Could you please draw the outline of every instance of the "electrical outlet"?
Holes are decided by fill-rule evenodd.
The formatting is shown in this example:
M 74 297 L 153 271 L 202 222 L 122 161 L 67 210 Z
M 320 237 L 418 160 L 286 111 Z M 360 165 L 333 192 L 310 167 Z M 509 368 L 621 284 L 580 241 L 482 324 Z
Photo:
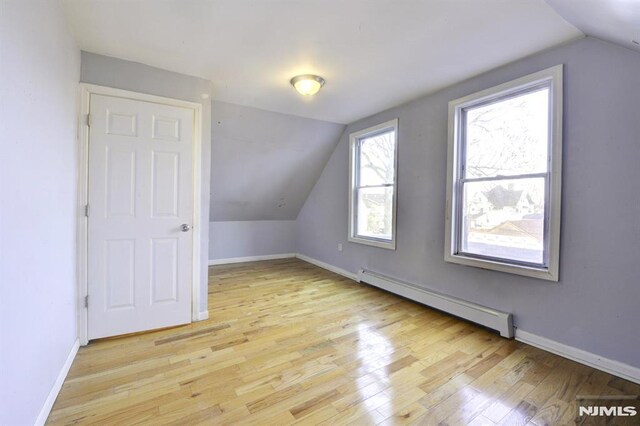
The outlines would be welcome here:
M 342 243 L 338 243 L 337 248 L 339 252 L 342 252 L 343 251 L 343 247 Z

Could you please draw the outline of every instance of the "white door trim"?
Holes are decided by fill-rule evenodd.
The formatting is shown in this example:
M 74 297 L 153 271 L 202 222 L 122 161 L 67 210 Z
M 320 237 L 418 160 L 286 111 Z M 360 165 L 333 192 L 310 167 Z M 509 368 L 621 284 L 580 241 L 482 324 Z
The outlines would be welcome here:
M 157 103 L 165 105 L 192 109 L 194 113 L 193 186 L 194 191 L 193 198 L 193 231 L 192 300 L 192 322 L 200 319 L 199 309 L 200 299 L 200 261 L 201 249 L 200 244 L 201 220 L 202 170 L 201 166 L 202 148 L 202 105 L 197 103 L 84 83 L 80 83 L 80 105 L 78 121 L 78 163 L 77 230 L 77 270 L 78 336 L 81 345 L 86 345 L 88 341 L 88 317 L 84 299 L 88 295 L 87 268 L 88 251 L 87 253 L 88 223 L 85 211 L 88 199 L 88 157 L 89 127 L 87 121 L 90 103 L 90 95 L 95 94 L 118 97 L 127 99 Z

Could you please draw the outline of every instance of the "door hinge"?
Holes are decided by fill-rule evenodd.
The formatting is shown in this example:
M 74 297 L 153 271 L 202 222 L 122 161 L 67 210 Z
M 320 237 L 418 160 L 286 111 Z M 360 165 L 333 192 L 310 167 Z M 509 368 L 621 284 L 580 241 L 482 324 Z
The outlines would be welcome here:
M 86 121 L 86 125 L 90 127 L 91 125 L 91 121 L 92 123 L 91 116 L 92 118 L 91 114 L 87 114 Z
M 89 204 L 85 205 L 85 217 L 89 217 L 89 205 L 87 205 Z
M 85 308 L 88 308 L 89 304 L 89 297 L 87 294 L 84 299 L 84 304 Z

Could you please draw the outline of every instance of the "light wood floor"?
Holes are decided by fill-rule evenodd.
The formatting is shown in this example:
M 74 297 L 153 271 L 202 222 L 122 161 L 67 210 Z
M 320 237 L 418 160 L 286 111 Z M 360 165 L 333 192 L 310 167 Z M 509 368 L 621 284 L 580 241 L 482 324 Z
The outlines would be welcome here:
M 177 424 L 257 424 L 261 425 L 310 424 L 380 424 L 517 425 L 574 424 L 576 395 L 640 394 L 638 385 L 517 342 L 505 339 L 490 331 L 366 285 L 361 285 L 296 259 L 219 266 L 210 268 L 209 320 L 182 327 L 95 342 L 81 348 L 49 418 L 48 424 Z

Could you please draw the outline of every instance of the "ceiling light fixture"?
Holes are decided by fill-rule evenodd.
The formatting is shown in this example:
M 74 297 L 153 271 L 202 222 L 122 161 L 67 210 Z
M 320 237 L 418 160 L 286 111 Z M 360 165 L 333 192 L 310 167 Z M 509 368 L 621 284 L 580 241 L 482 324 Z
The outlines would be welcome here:
M 323 78 L 316 75 L 306 74 L 308 75 L 300 75 L 293 77 L 290 81 L 291 85 L 302 95 L 308 96 L 316 94 L 325 83 L 325 81 Z

